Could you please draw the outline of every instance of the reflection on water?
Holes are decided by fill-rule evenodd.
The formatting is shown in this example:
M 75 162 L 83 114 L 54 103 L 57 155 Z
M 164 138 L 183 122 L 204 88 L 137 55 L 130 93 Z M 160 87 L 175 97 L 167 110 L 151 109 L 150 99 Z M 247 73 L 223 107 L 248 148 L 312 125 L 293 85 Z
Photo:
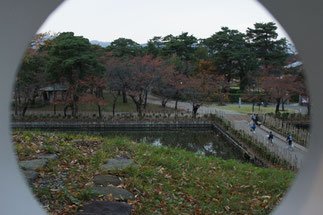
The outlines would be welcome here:
M 221 135 L 215 131 L 211 130 L 189 130 L 178 130 L 156 131 L 110 131 L 100 132 L 99 134 L 106 137 L 125 136 L 137 142 L 143 142 L 150 143 L 156 146 L 175 147 L 188 150 L 203 155 L 210 156 L 210 155 L 219 157 L 223 159 L 235 159 L 243 161 L 243 157 L 240 151 L 235 146 L 230 143 Z

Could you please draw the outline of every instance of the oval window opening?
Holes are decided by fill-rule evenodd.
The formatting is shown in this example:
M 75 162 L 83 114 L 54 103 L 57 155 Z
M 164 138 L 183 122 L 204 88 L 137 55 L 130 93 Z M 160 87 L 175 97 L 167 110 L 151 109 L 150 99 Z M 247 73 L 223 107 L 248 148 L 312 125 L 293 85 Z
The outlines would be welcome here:
M 41 28 L 29 45 L 15 79 L 11 103 L 13 142 L 19 161 L 19 165 L 36 197 L 49 213 L 72 214 L 92 213 L 108 208 L 117 212 L 135 213 L 190 214 L 232 213 L 269 214 L 284 196 L 303 162 L 310 139 L 310 127 L 311 103 L 302 62 L 292 42 L 276 21 L 254 1 L 245 2 L 229 1 L 239 6 L 239 13 L 227 3 L 216 3 L 205 0 L 203 7 L 192 2 L 160 3 L 147 3 L 141 7 L 129 1 L 126 6 L 115 3 L 114 7 L 124 9 L 106 12 L 112 5 L 100 2 L 101 7 L 93 6 L 84 1 L 70 1 L 63 4 Z M 104 20 L 110 20 L 106 31 L 102 24 Z M 218 10 L 205 9 L 205 4 Z

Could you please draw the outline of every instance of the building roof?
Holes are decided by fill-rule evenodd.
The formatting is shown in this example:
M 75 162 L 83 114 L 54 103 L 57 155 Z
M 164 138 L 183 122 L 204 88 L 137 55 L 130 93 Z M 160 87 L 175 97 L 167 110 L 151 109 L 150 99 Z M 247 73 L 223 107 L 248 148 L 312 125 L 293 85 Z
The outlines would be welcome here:
M 55 91 L 67 91 L 68 89 L 67 87 L 57 84 L 54 85 L 41 88 L 40 87 L 40 91 L 52 92 Z
M 296 61 L 296 62 L 289 64 L 286 66 L 284 67 L 288 69 L 289 68 L 295 68 L 300 66 L 304 64 L 300 61 Z

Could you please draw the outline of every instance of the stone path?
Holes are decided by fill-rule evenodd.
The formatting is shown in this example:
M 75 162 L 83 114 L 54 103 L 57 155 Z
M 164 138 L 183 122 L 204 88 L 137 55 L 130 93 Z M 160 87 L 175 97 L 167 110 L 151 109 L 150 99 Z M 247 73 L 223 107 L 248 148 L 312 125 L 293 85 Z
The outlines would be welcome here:
M 111 202 L 95 201 L 91 201 L 84 207 L 84 211 L 77 214 L 80 215 L 127 215 L 131 214 L 131 206 L 125 203 L 121 202 Z
M 269 150 L 298 168 L 301 167 L 306 155 L 307 149 L 296 143 L 294 143 L 295 146 L 293 151 L 290 151 L 285 137 L 273 131 L 274 137 L 274 145 L 268 144 L 267 137 L 270 130 L 263 126 L 257 127 L 255 134 L 250 131 L 250 127 L 249 122 L 251 120 L 251 116 L 247 114 L 244 114 L 231 111 L 223 110 L 209 106 L 203 105 L 198 110 L 199 115 L 210 114 L 216 114 L 221 117 L 230 122 L 234 129 L 244 131 L 258 141 L 266 146 Z M 184 110 L 192 110 L 192 105 L 187 102 L 178 102 L 178 108 Z M 148 103 L 153 104 L 161 105 L 160 99 L 154 96 L 149 95 L 148 99 Z M 167 107 L 174 108 L 175 106 L 175 101 L 169 101 L 166 105 Z
M 94 178 L 94 185 L 92 189 L 97 196 L 101 195 L 111 197 L 118 201 L 92 201 L 85 204 L 81 211 L 76 215 L 127 215 L 131 214 L 131 205 L 119 201 L 135 200 L 135 196 L 127 190 L 119 187 L 125 179 L 114 175 L 103 174 L 101 175 L 96 175 Z M 122 170 L 134 164 L 134 162 L 127 153 L 123 153 L 125 154 L 121 154 L 116 158 L 107 159 L 102 167 L 105 171 L 114 170 Z
M 40 174 L 36 171 L 39 170 L 37 169 L 44 168 L 48 162 L 48 160 L 52 160 L 54 161 L 58 158 L 56 154 L 40 154 L 36 157 L 38 158 L 33 160 L 28 160 L 20 161 L 18 162 L 20 169 L 21 167 L 22 172 L 29 183 L 30 183 L 34 182 L 39 175 Z
M 135 196 L 130 192 L 126 189 L 120 188 L 124 180 L 124 178 L 112 175 L 105 174 L 103 175 L 96 175 L 94 178 L 94 185 L 92 189 L 97 196 L 103 195 L 113 198 L 118 201 L 93 201 L 85 203 L 84 207 L 83 207 L 81 212 L 77 213 L 77 215 L 131 215 L 131 205 L 121 201 L 135 200 Z M 38 154 L 37 159 L 20 161 L 18 163 L 22 171 L 29 183 L 33 183 L 39 175 L 38 170 L 45 167 L 49 160 L 55 161 L 59 157 L 55 154 Z M 127 167 L 134 164 L 133 159 L 128 158 L 130 157 L 128 153 L 123 153 L 116 158 L 108 159 L 104 162 L 105 164 L 101 167 L 106 171 L 118 169 L 118 170 L 122 170 Z
M 102 167 L 103 169 L 108 170 L 117 169 L 121 169 L 121 170 L 127 167 L 133 163 L 133 160 L 131 159 L 123 159 L 117 158 L 115 159 L 111 159 L 107 160 L 103 166 Z

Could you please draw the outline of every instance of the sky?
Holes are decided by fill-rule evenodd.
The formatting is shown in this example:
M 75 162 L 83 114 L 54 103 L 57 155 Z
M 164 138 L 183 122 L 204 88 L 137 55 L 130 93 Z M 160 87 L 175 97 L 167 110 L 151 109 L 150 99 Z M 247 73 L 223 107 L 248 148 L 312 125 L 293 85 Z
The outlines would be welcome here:
M 254 23 L 259 22 L 277 22 L 279 37 L 288 37 L 284 30 L 278 23 L 266 10 L 262 5 L 255 0 L 65 0 L 48 18 L 37 32 L 62 32 L 71 31 L 90 40 L 96 40 L 106 42 L 110 42 L 121 37 L 129 38 L 141 44 L 145 43 L 155 36 L 178 35 L 183 32 L 187 32 L 198 38 L 206 38 L 218 31 L 224 26 L 244 32 L 248 27 L 252 28 Z

